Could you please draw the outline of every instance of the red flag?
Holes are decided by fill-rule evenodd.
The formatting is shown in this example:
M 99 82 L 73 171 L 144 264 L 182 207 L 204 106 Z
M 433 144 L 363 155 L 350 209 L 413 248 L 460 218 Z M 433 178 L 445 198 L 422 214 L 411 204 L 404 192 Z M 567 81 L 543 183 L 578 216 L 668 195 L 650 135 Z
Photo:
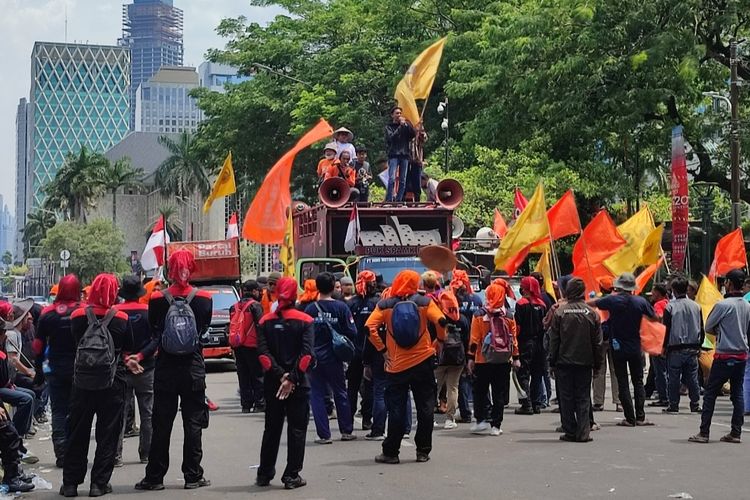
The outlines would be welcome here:
M 521 188 L 516 187 L 515 191 L 514 200 L 515 211 L 514 212 L 514 220 L 518 218 L 525 208 L 528 203 L 528 201 L 523 194 L 520 189 Z
M 287 224 L 287 209 L 291 206 L 290 176 L 296 154 L 300 151 L 321 140 L 331 136 L 333 132 L 332 127 L 322 118 L 317 125 L 306 133 L 293 147 L 283 155 L 269 171 L 248 209 L 243 226 L 242 234 L 245 239 L 264 244 L 279 244 L 283 242 Z
M 734 269 L 739 269 L 747 267 L 747 255 L 745 249 L 743 233 L 741 227 L 737 229 L 721 238 L 717 243 L 715 249 L 714 259 L 709 272 L 709 278 L 714 284 L 716 281 L 716 277 L 724 275 Z
M 239 234 L 237 217 L 237 213 L 233 212 L 230 218 L 228 223 L 226 235 L 226 239 L 239 238 Z
M 627 243 L 617 230 L 616 226 L 606 210 L 601 210 L 590 222 L 582 232 L 580 237 L 574 246 L 572 259 L 574 266 L 573 275 L 581 278 L 586 284 L 587 293 L 599 291 L 599 279 L 613 276 L 603 264 L 604 260 L 614 254 Z
M 160 216 L 155 225 L 145 247 L 141 257 L 141 264 L 144 270 L 156 269 L 164 264 L 164 254 L 166 243 L 170 243 L 168 233 L 164 230 L 165 226 L 163 216 Z
M 689 201 L 688 178 L 686 164 L 686 159 L 682 126 L 673 127 L 672 138 L 672 166 L 671 177 L 672 211 L 672 231 L 673 235 L 672 252 L 672 267 L 677 271 L 683 271 L 687 249 L 688 235 Z
M 640 273 L 636 278 L 636 289 L 634 293 L 636 295 L 640 295 L 643 290 L 648 282 L 652 279 L 658 269 L 661 265 L 664 259 L 663 255 L 657 262 L 649 266 Z
M 547 212 L 549 223 L 551 237 L 553 240 L 579 233 L 581 232 L 581 225 L 575 201 L 574 195 L 572 190 L 568 190 Z
M 508 230 L 507 225 L 502 215 L 498 209 L 494 209 L 494 213 L 493 230 L 498 237 L 500 238 L 504 237 Z

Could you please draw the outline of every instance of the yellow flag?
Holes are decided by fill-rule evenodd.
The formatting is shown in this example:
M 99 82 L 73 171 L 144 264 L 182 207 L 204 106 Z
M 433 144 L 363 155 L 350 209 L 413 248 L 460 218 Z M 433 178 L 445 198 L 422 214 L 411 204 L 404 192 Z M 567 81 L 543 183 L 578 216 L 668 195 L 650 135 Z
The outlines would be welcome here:
M 232 155 L 230 150 L 227 156 L 220 172 L 215 182 L 211 192 L 205 202 L 203 209 L 204 213 L 208 212 L 213 203 L 217 198 L 230 195 L 236 192 L 236 188 L 234 172 L 232 164 Z
M 695 300 L 701 307 L 704 325 L 706 323 L 709 315 L 715 304 L 724 298 L 714 284 L 704 275 L 702 278 Z M 708 333 L 706 336 L 706 342 L 704 342 L 704 347 L 713 348 L 713 343 L 709 338 Z
M 549 236 L 549 230 L 543 185 L 540 183 L 535 190 L 534 194 L 514 225 L 508 231 L 496 253 L 494 262 L 497 269 L 503 268 L 506 263 L 521 252 L 528 249 L 536 243 Z
M 657 262 L 663 253 L 662 250 L 661 245 L 664 229 L 664 224 L 660 224 L 659 226 L 652 230 L 643 242 L 640 252 L 640 264 L 648 266 Z
M 295 278 L 295 258 L 293 232 L 293 225 L 292 210 L 289 209 L 286 229 L 283 242 L 280 250 L 279 257 L 283 270 L 283 276 Z
M 423 51 L 412 63 L 397 87 L 394 96 L 403 110 L 403 114 L 414 126 L 421 121 L 415 102 L 416 99 L 426 99 L 430 94 L 440 62 L 446 38 L 443 37 Z
M 544 279 L 544 288 L 551 297 L 555 297 L 555 294 L 551 270 L 550 253 L 549 245 L 543 252 L 535 268 L 535 271 L 541 273 Z
M 626 272 L 633 272 L 641 263 L 641 249 L 645 240 L 654 229 L 654 222 L 650 211 L 647 206 L 646 206 L 622 224 L 617 227 L 618 232 L 623 236 L 627 243 L 614 255 L 604 261 L 605 267 L 616 276 Z

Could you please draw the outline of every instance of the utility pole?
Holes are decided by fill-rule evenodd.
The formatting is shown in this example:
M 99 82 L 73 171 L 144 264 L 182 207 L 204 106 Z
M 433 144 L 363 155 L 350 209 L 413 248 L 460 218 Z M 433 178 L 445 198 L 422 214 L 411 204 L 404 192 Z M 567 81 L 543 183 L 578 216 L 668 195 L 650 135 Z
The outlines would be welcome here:
M 741 226 L 740 172 L 740 143 L 739 139 L 740 135 L 739 124 L 739 92 L 737 42 L 735 38 L 730 41 L 730 100 L 731 106 L 730 139 L 731 183 L 731 199 L 732 203 L 731 216 L 732 227 L 735 229 Z

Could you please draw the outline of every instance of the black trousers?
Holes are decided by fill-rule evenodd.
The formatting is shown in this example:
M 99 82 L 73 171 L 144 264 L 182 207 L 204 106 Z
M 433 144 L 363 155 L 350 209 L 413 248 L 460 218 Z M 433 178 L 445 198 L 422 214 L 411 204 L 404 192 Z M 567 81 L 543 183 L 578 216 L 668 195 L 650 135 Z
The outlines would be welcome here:
M 277 459 L 285 418 L 287 422 L 287 464 L 281 479 L 296 478 L 302 470 L 304 461 L 306 436 L 310 417 L 310 388 L 297 387 L 286 400 L 279 400 L 276 396 L 279 386 L 279 381 L 264 383 L 266 401 L 265 422 L 265 427 L 262 440 L 258 478 L 270 480 L 276 475 L 275 465 Z
M 22 441 L 12 422 L 8 421 L 0 426 L 0 457 L 4 473 L 3 481 L 6 483 L 19 475 L 19 465 L 21 454 L 20 450 L 22 445 Z
M 170 439 L 179 404 L 181 411 L 184 434 L 182 470 L 186 482 L 195 482 L 203 477 L 203 470 L 201 466 L 202 454 L 202 430 L 208 427 L 208 410 L 206 402 L 205 389 L 192 381 L 189 372 L 175 378 L 174 383 L 169 389 L 155 382 L 152 421 L 153 432 L 145 480 L 151 483 L 161 484 L 169 468 L 169 459 Z
M 541 341 L 533 340 L 527 340 L 519 344 L 519 357 L 521 365 L 517 372 L 517 377 L 520 385 L 529 398 L 519 400 L 523 408 L 531 408 L 532 402 L 538 400 L 538 390 L 542 385 L 545 372 L 545 352 Z
M 436 381 L 434 375 L 434 364 L 432 357 L 406 370 L 396 373 L 386 373 L 385 401 L 388 414 L 388 432 L 382 446 L 383 454 L 392 457 L 398 457 L 402 439 L 405 433 L 405 413 L 407 409 L 407 399 L 411 390 L 415 403 L 417 415 L 417 428 L 414 441 L 417 453 L 430 454 L 432 447 L 432 434 L 434 423 L 433 411 L 436 398 Z
M 591 427 L 591 396 L 592 368 L 584 366 L 557 366 L 555 370 L 562 428 L 566 435 L 573 438 L 577 441 L 588 441 Z
M 60 461 L 64 459 L 67 442 L 70 431 L 69 419 L 72 387 L 72 375 L 68 376 L 53 374 L 49 374 L 47 377 L 50 393 L 51 411 L 52 415 L 51 420 L 52 434 L 51 438 L 56 459 Z
M 91 474 L 91 484 L 106 485 L 110 480 L 114 466 L 120 432 L 123 424 L 125 385 L 123 380 L 116 378 L 111 388 L 94 391 L 80 389 L 74 385 L 71 393 L 70 412 L 70 433 L 67 443 L 63 471 L 63 484 L 68 485 L 81 485 L 84 481 L 87 468 L 87 461 L 93 419 L 96 415 L 96 428 L 95 432 L 96 448 Z
M 510 363 L 493 364 L 487 363 L 475 364 L 474 398 L 474 412 L 477 422 L 488 421 L 488 408 L 490 408 L 489 421 L 492 427 L 500 428 L 503 420 L 504 406 L 506 397 L 510 389 L 510 373 L 511 367 Z M 490 403 L 488 395 L 491 387 L 492 402 Z
M 645 420 L 645 413 L 644 409 L 645 399 L 645 394 L 643 380 L 643 363 L 641 353 L 633 353 L 631 354 L 614 351 L 613 356 L 614 366 L 618 384 L 620 404 L 622 405 L 625 418 L 628 422 L 632 423 Z M 633 389 L 633 394 L 635 401 L 635 408 L 634 406 L 629 384 L 629 377 L 632 381 Z M 630 377 L 627 376 L 629 371 Z
M 364 366 L 362 360 L 361 355 L 357 355 L 348 366 L 346 373 L 348 398 L 350 405 L 352 417 L 356 414 L 358 397 L 361 393 L 362 398 L 361 405 L 361 413 L 363 422 L 372 422 L 372 402 L 373 398 L 372 387 L 372 381 L 364 380 Z
M 236 365 L 236 369 L 239 383 L 241 404 L 243 409 L 262 408 L 265 404 L 263 388 L 263 375 L 262 368 L 258 360 L 258 353 L 256 348 L 245 347 L 241 346 L 234 350 Z

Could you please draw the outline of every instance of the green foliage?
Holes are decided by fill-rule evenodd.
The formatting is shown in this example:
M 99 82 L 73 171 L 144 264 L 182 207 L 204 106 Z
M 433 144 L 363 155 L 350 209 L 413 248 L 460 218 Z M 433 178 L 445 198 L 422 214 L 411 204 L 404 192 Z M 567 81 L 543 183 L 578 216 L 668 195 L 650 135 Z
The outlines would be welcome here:
M 10 251 L 6 251 L 2 256 L 2 263 L 5 265 L 6 269 L 13 263 L 13 257 Z
M 41 243 L 47 233 L 47 231 L 55 225 L 57 221 L 55 214 L 45 209 L 39 209 L 28 214 L 23 236 L 24 250 L 24 255 L 28 257 L 38 257 Z
M 198 150 L 191 134 L 183 131 L 176 140 L 168 136 L 159 136 L 159 143 L 169 151 L 170 155 L 157 169 L 155 173 L 155 185 L 164 195 L 183 197 L 198 191 L 203 198 L 208 196 L 211 190 L 211 182 L 199 156 Z
M 85 223 L 87 216 L 87 212 L 104 192 L 106 179 L 109 167 L 109 162 L 102 154 L 90 151 L 83 145 L 77 154 L 69 153 L 66 157 L 64 165 L 57 171 L 55 177 L 43 188 L 46 195 L 44 203 L 45 209 L 65 214 L 66 219 Z
M 121 253 L 124 242 L 124 237 L 121 231 L 115 227 L 111 221 L 97 219 L 86 224 L 70 221 L 60 222 L 48 231 L 46 237 L 42 242 L 42 256 L 54 261 L 58 259 L 61 250 L 66 249 L 70 251 L 71 255 L 69 271 L 78 275 L 83 282 L 89 282 L 98 274 L 103 272 L 120 273 L 127 271 L 127 263 Z

